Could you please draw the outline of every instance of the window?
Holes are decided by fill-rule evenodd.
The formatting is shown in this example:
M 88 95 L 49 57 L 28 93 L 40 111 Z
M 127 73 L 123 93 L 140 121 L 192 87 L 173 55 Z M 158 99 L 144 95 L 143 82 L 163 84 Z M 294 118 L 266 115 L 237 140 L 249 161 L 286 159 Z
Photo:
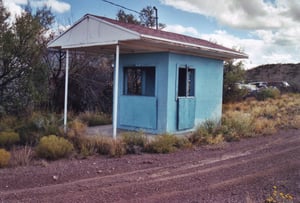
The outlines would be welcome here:
M 124 94 L 127 95 L 134 95 L 151 96 L 155 96 L 155 67 L 125 67 L 124 70 Z
M 183 67 L 180 67 L 178 71 L 178 96 L 180 97 L 184 97 L 195 96 L 195 70 L 187 66 Z

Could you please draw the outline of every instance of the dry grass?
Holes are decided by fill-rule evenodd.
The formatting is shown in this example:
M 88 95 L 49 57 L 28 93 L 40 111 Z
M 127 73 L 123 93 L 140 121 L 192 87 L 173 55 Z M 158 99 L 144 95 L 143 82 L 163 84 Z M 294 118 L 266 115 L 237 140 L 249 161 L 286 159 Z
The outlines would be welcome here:
M 112 157 L 120 157 L 126 154 L 126 150 L 124 142 L 123 143 L 122 139 L 115 139 L 117 140 L 112 140 L 110 148 L 109 155 Z
M 228 117 L 228 115 L 235 114 L 234 112 L 239 112 L 242 114 L 246 114 L 252 116 L 252 122 L 250 122 L 253 127 L 252 131 L 256 134 L 271 134 L 275 133 L 277 129 L 300 128 L 300 94 L 285 94 L 275 99 L 267 99 L 263 101 L 258 101 L 252 98 L 245 101 L 241 102 L 226 104 L 223 107 L 223 119 Z M 234 117 L 230 116 L 229 117 L 234 119 Z
M 296 115 L 292 121 L 291 122 L 291 127 L 296 129 L 300 129 L 300 115 Z
M 222 124 L 221 126 L 211 121 L 208 121 L 198 127 L 194 133 L 189 138 L 192 143 L 196 145 L 207 144 L 216 144 L 223 141 L 224 138 L 227 141 L 233 141 L 238 140 L 243 137 L 249 137 L 263 135 L 270 135 L 276 133 L 278 129 L 284 129 L 293 128 L 300 129 L 300 94 L 286 94 L 279 97 L 280 98 L 272 99 L 268 98 L 262 101 L 251 98 L 241 102 L 230 103 L 223 105 L 223 111 Z
M 99 135 L 100 136 L 90 136 L 92 137 L 87 136 L 83 136 L 77 137 L 76 142 L 76 149 L 80 155 L 81 156 L 85 157 L 96 154 L 105 155 L 107 155 L 111 157 L 120 157 L 126 154 L 126 145 L 123 141 L 122 139 L 117 139 L 115 140 L 109 137 L 107 137 Z
M 218 144 L 224 142 L 224 140 L 225 140 L 223 135 L 221 134 L 219 134 L 215 136 L 211 136 L 207 137 L 206 141 L 209 145 L 213 145 Z
M 86 123 L 89 126 L 93 126 L 104 125 L 111 124 L 112 122 L 111 117 L 110 115 L 99 112 L 95 112 L 85 111 L 87 112 L 80 113 L 78 117 L 79 117 L 79 119 Z
M 208 120 L 200 125 L 192 135 L 190 135 L 189 139 L 193 144 L 197 145 L 210 144 L 208 145 L 216 144 L 220 143 L 224 141 L 224 137 L 223 134 L 224 134 L 222 126 L 217 122 Z
M 28 146 L 23 146 L 25 147 L 14 147 L 11 151 L 11 153 L 10 166 L 14 167 L 19 166 L 25 166 L 29 165 L 32 160 L 33 156 L 33 152 L 32 148 Z
M 226 111 L 228 112 L 224 113 L 222 121 L 222 125 L 225 126 L 228 131 L 228 133 L 234 135 L 232 136 L 244 137 L 248 137 L 253 136 L 254 129 L 253 128 L 253 123 L 254 119 L 251 113 L 239 111 Z
M 155 138 L 144 147 L 147 152 L 154 153 L 170 153 L 174 152 L 178 149 L 188 148 L 192 145 L 191 144 L 187 138 L 183 137 L 178 137 L 174 135 L 168 134 L 164 134 L 160 135 L 155 136 Z
M 123 141 L 126 146 L 126 149 L 127 153 L 132 154 L 140 154 L 144 149 L 148 141 L 147 137 L 142 133 L 144 132 L 127 132 L 121 134 L 121 137 Z
M 276 125 L 276 121 L 274 120 L 269 119 L 260 117 L 254 120 L 254 130 L 255 134 L 264 135 L 268 135 L 273 134 L 277 132 Z
M 68 123 L 67 137 L 68 136 L 70 138 L 81 136 L 85 134 L 86 133 L 87 125 L 78 119 L 76 119 Z

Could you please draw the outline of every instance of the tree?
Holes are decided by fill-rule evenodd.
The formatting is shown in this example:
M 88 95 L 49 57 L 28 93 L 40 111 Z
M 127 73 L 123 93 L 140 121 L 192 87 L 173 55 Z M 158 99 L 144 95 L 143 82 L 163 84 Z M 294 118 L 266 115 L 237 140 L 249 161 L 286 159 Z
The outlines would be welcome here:
M 223 101 L 225 102 L 234 101 L 242 99 L 245 95 L 245 91 L 243 90 L 238 89 L 236 83 L 243 81 L 245 78 L 245 71 L 243 68 L 243 62 L 241 61 L 237 62 L 236 64 L 234 60 L 228 60 L 230 61 L 225 61 L 224 66 L 223 95 Z
M 140 24 L 139 20 L 136 19 L 134 15 L 130 14 L 127 14 L 124 12 L 125 11 L 120 9 L 117 14 L 117 17 L 118 21 L 126 23 L 135 24 Z
M 148 6 L 144 8 L 140 11 L 139 19 L 140 17 L 140 24 L 146 27 L 154 27 L 156 25 L 155 12 L 152 6 Z
M 47 70 L 44 62 L 43 57 L 46 52 L 46 46 L 50 38 L 47 34 L 51 25 L 54 21 L 54 17 L 48 8 L 44 7 L 36 10 L 34 14 L 28 5 L 22 13 L 22 14 L 9 24 L 8 19 L 10 15 L 3 6 L 4 5 L 0 4 L 0 27 L 1 31 L 0 38 L 0 45 L 1 49 L 0 54 L 0 105 L 8 113 L 16 113 L 22 111 L 29 106 L 38 104 L 44 100 L 47 94 L 42 94 L 47 92 Z
M 156 23 L 155 11 L 153 7 L 152 6 L 148 6 L 144 8 L 140 11 L 140 13 L 138 19 L 134 16 L 135 15 L 125 13 L 125 11 L 123 10 L 119 10 L 117 14 L 117 20 L 122 22 L 127 23 L 136 24 L 151 28 L 155 27 Z M 162 23 L 159 23 L 158 27 L 160 28 L 158 29 L 162 29 L 166 27 L 166 25 Z

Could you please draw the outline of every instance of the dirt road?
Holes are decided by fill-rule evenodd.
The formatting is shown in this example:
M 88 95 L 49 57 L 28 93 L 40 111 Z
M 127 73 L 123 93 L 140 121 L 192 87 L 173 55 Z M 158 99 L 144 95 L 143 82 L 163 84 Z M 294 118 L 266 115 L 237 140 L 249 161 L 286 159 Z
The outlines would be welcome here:
M 300 202 L 300 130 L 295 130 L 282 131 L 275 135 L 242 140 L 238 142 L 227 143 L 216 146 L 201 147 L 194 149 L 163 155 L 154 155 L 148 154 L 127 156 L 115 159 L 98 156 L 83 160 L 64 160 L 47 163 L 39 162 L 33 166 L 5 169 L 0 169 L 0 202 L 137 202 L 262 202 L 271 194 L 273 185 L 278 186 L 279 190 L 285 193 L 291 193 L 294 197 L 294 202 Z

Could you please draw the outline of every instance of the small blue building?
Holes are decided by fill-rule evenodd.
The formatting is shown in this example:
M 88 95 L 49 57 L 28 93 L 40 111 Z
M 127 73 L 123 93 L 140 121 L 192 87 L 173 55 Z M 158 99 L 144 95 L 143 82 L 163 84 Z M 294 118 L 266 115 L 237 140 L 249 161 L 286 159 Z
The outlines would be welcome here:
M 64 33 L 51 42 L 48 47 L 66 50 L 76 50 L 100 53 L 115 53 L 116 59 L 115 65 L 113 126 L 115 135 L 116 129 L 139 130 L 155 134 L 164 133 L 174 133 L 192 130 L 204 120 L 220 120 L 222 112 L 223 61 L 228 59 L 247 58 L 245 54 L 201 39 L 144 27 L 138 25 L 128 24 L 104 17 L 87 14 Z

